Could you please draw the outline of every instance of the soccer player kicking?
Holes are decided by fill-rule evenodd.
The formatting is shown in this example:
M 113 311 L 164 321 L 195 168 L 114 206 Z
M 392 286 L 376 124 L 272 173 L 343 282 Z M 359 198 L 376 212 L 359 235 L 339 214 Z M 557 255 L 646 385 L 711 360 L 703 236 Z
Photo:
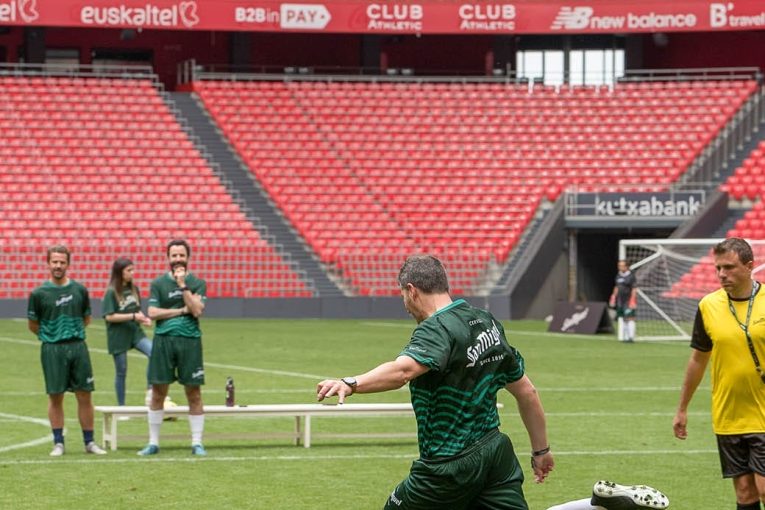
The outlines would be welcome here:
M 187 271 L 191 248 L 185 240 L 173 240 L 168 244 L 166 253 L 171 270 L 159 276 L 151 283 L 148 316 L 156 322 L 155 333 L 149 365 L 149 381 L 152 385 L 152 397 L 148 414 L 149 434 L 149 444 L 137 454 L 143 456 L 156 455 L 159 451 L 159 435 L 164 416 L 164 403 L 170 383 L 178 380 L 184 387 L 189 407 L 189 418 L 192 454 L 204 456 L 206 451 L 202 444 L 204 425 L 204 411 L 200 388 L 204 383 L 204 375 L 201 331 L 198 322 L 205 308 L 206 292 L 206 282 Z
M 499 431 L 496 394 L 503 387 L 515 397 L 522 420 L 529 435 L 532 449 L 531 459 L 535 480 L 541 483 L 553 469 L 554 462 L 547 438 L 545 414 L 535 388 L 525 373 L 524 360 L 518 351 L 507 343 L 502 325 L 487 311 L 473 307 L 463 300 L 452 301 L 445 271 L 440 261 L 433 256 L 414 256 L 407 259 L 400 271 L 398 280 L 405 307 L 418 323 L 408 344 L 394 361 L 385 363 L 362 375 L 321 381 L 317 388 L 318 401 L 336 395 L 340 404 L 353 393 L 373 393 L 397 389 L 408 383 L 418 428 L 419 459 L 415 461 L 407 478 L 395 488 L 385 504 L 386 509 L 428 508 L 437 509 L 499 508 L 524 510 L 528 508 L 522 489 L 524 476 L 509 437 Z
M 94 411 L 91 395 L 94 388 L 92 367 L 87 346 L 85 329 L 91 318 L 89 294 L 86 287 L 66 276 L 70 261 L 70 252 L 64 245 L 57 245 L 47 249 L 47 260 L 51 278 L 31 292 L 28 303 L 28 328 L 41 340 L 41 359 L 46 388 L 49 399 L 48 414 L 53 434 L 54 447 L 49 456 L 58 457 L 64 455 L 64 413 L 63 402 L 65 391 L 74 391 L 77 403 L 79 420 L 82 430 L 86 453 L 103 455 L 107 453 L 94 442 Z

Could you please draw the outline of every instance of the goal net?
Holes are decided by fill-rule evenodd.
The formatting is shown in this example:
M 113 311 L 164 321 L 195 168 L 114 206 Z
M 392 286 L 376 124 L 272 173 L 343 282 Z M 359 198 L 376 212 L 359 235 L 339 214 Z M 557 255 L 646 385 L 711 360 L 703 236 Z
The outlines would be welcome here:
M 706 294 L 720 288 L 714 269 L 712 247 L 722 239 L 645 239 L 641 240 L 621 240 L 619 244 L 619 258 L 627 261 L 637 280 L 636 340 L 685 340 L 690 339 L 698 302 Z M 754 274 L 765 268 L 759 261 L 765 261 L 765 241 L 749 241 L 753 249 L 755 261 Z

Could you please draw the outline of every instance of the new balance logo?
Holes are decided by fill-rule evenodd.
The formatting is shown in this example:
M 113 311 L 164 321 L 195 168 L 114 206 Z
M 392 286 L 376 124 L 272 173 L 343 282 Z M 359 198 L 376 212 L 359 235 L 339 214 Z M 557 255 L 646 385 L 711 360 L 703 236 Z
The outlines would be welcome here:
M 191 377 L 194 379 L 204 376 L 204 371 L 203 369 L 199 369 L 191 374 Z
M 94 382 L 94 377 L 89 377 L 86 379 L 86 383 L 89 384 Z
M 565 6 L 561 8 L 551 26 L 551 30 L 559 30 L 563 29 L 570 30 L 578 30 L 586 28 L 589 26 L 590 18 L 594 11 L 592 7 L 587 6 L 569 7 Z

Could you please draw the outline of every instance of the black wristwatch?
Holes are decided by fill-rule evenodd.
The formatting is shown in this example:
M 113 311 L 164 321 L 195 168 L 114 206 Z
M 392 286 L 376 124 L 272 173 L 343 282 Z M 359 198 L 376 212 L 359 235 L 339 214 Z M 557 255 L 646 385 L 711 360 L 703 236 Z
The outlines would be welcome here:
M 353 377 L 345 377 L 341 379 L 342 382 L 349 386 L 354 390 L 356 389 L 357 383 L 356 379 Z
M 185 287 L 181 287 L 180 289 L 182 292 L 189 291 L 190 291 L 189 287 L 187 286 L 183 286 Z

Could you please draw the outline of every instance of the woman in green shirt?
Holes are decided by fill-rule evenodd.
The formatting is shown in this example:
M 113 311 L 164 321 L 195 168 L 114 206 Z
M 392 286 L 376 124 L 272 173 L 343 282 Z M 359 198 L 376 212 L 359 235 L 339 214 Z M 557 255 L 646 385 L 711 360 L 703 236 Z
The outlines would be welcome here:
M 133 282 L 134 265 L 132 261 L 126 258 L 119 258 L 112 264 L 111 279 L 103 300 L 102 314 L 106 322 L 108 349 L 109 353 L 113 355 L 116 373 L 115 380 L 115 388 L 119 405 L 125 405 L 125 390 L 127 370 L 127 351 L 134 348 L 150 358 L 152 343 L 142 330 L 141 325 L 150 326 L 152 322 L 141 310 L 141 301 L 139 289 Z M 150 397 L 150 386 L 147 381 L 147 401 Z

